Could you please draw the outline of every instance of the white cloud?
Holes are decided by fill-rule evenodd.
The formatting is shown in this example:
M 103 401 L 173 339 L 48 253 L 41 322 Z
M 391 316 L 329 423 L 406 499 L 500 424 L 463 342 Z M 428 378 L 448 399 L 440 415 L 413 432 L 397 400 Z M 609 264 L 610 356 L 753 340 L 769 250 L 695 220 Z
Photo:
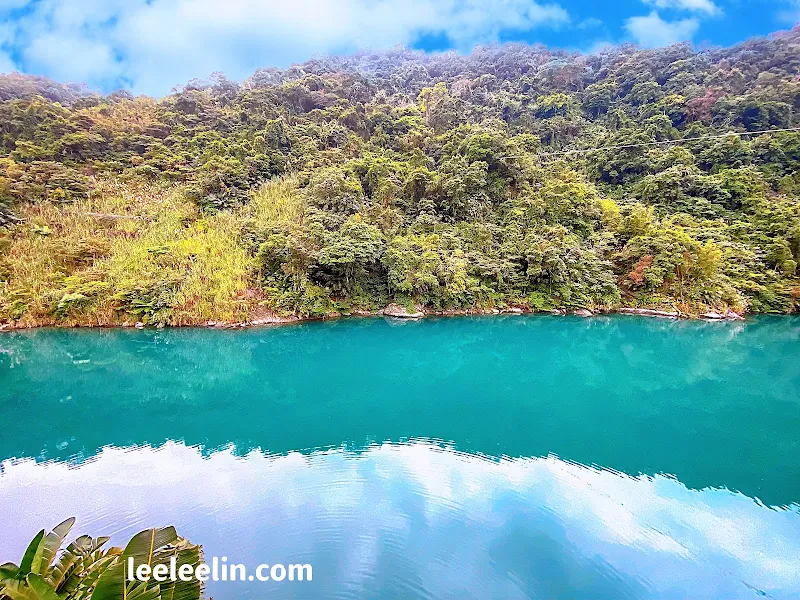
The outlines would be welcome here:
M 629 18 L 625 24 L 625 28 L 636 43 L 640 46 L 649 48 L 666 46 L 674 43 L 691 40 L 699 27 L 699 21 L 695 18 L 689 18 L 676 21 L 664 21 L 657 12 L 653 11 L 649 15 Z
M 800 511 L 767 507 L 752 498 L 723 489 L 690 489 L 674 478 L 657 475 L 632 477 L 551 457 L 494 461 L 420 442 L 374 446 L 354 454 L 336 450 L 268 457 L 257 450 L 238 457 L 231 449 L 205 454 L 199 449 L 170 441 L 162 447 L 106 447 L 82 465 L 21 459 L 0 462 L 0 511 L 13 517 L 5 521 L 0 561 L 18 559 L 39 527 L 56 524 L 68 514 L 78 517 L 79 533 L 110 534 L 116 546 L 144 527 L 168 522 L 194 542 L 202 543 L 207 556 L 232 556 L 232 545 L 244 553 L 236 558 L 301 557 L 325 575 L 309 597 L 333 597 L 336 591 L 373 589 L 379 569 L 394 564 L 410 582 L 433 597 L 520 598 L 547 577 L 551 590 L 569 590 L 576 580 L 599 592 L 594 597 L 630 597 L 644 581 L 652 598 L 676 597 L 676 590 L 691 590 L 692 598 L 752 598 L 757 588 L 774 598 L 794 598 L 800 566 Z M 267 596 L 263 587 L 238 588 L 228 581 L 216 596 Z M 519 569 L 518 551 L 522 537 L 531 541 L 524 569 Z
M 718 6 L 711 0 L 644 0 L 645 3 L 658 8 L 662 8 L 682 10 L 713 15 L 717 14 L 721 12 Z
M 262 66 L 283 66 L 321 54 L 352 51 L 362 48 L 380 50 L 399 44 L 411 44 L 422 33 L 444 33 L 459 50 L 469 50 L 475 44 L 495 40 L 505 30 L 530 30 L 541 27 L 557 27 L 570 21 L 567 12 L 557 4 L 524 0 L 315 0 L 226 0 L 41 0 L 15 22 L 22 65 L 28 71 L 45 74 L 61 79 L 75 79 L 107 87 L 124 77 L 135 91 L 159 94 L 194 77 L 220 69 L 233 78 L 241 78 Z
M 119 73 L 119 65 L 115 59 L 112 49 L 106 44 L 95 40 L 73 36 L 63 36 L 47 33 L 33 39 L 23 51 L 24 61 L 36 71 L 51 74 L 57 79 L 70 81 L 99 80 L 114 78 Z

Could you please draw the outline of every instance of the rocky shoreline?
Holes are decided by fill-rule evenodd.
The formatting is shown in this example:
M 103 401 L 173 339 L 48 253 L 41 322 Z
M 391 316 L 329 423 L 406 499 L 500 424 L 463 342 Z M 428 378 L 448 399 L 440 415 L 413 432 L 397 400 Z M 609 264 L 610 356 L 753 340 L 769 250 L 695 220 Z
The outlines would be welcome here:
M 128 322 L 104 325 L 59 325 L 47 324 L 32 326 L 20 326 L 14 323 L 0 323 L 0 331 L 13 331 L 46 327 L 69 328 L 134 328 L 195 327 L 225 329 L 237 329 L 263 326 L 278 325 L 352 317 L 382 317 L 403 320 L 416 320 L 428 317 L 441 317 L 483 315 L 514 315 L 533 314 L 563 316 L 570 315 L 588 318 L 601 315 L 615 314 L 641 316 L 654 318 L 717 321 L 745 320 L 745 315 L 728 309 L 724 312 L 710 311 L 694 315 L 679 312 L 657 309 L 626 307 L 608 309 L 592 310 L 584 308 L 571 310 L 563 309 L 556 309 L 545 311 L 534 311 L 526 307 L 511 307 L 503 309 L 464 309 L 428 310 L 418 305 L 410 309 L 402 305 L 393 303 L 378 311 L 355 310 L 348 314 L 334 313 L 320 317 L 281 316 L 276 314 L 263 315 L 249 321 L 229 322 L 211 320 L 199 323 L 173 326 L 157 325 L 148 325 L 142 322 Z

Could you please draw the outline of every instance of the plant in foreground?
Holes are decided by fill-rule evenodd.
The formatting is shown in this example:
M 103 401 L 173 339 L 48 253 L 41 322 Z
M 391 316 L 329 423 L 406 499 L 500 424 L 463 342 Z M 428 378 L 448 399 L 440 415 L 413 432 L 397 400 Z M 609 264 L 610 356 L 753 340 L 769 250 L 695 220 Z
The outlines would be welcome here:
M 200 581 L 126 581 L 125 565 L 131 557 L 135 564 L 168 565 L 174 556 L 179 567 L 186 564 L 195 568 L 202 560 L 202 548 L 178 536 L 173 526 L 146 530 L 134 535 L 124 549 L 117 547 L 103 548 L 108 541 L 108 537 L 79 536 L 62 550 L 61 546 L 75 522 L 75 518 L 70 518 L 57 525 L 49 534 L 42 530 L 34 537 L 25 552 L 19 565 L 8 563 L 0 565 L 0 600 L 197 600 L 201 597 L 202 587 Z

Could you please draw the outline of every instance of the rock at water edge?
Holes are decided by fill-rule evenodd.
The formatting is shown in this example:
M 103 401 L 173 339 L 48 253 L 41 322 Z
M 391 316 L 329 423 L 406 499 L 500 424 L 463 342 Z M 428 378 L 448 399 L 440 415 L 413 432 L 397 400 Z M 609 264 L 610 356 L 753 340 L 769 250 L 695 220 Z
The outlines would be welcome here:
M 410 312 L 403 306 L 392 303 L 382 310 L 382 314 L 385 316 L 397 318 L 420 318 L 424 317 L 424 313 L 420 311 L 418 306 L 415 312 Z

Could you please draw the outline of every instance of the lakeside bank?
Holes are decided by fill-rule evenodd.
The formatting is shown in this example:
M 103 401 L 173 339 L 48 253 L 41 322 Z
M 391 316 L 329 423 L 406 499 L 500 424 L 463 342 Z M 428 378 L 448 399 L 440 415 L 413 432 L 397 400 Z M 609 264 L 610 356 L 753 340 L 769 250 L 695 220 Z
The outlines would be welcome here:
M 77 328 L 207 328 L 230 329 L 294 324 L 298 323 L 350 318 L 382 317 L 394 319 L 407 319 L 414 320 L 429 317 L 487 316 L 510 315 L 577 316 L 587 318 L 597 316 L 615 314 L 678 320 L 734 321 L 745 320 L 748 316 L 761 313 L 741 313 L 728 309 L 724 311 L 709 311 L 701 313 L 687 313 L 660 309 L 629 307 L 590 309 L 585 308 L 573 309 L 562 308 L 539 311 L 533 310 L 528 307 L 515 306 L 502 309 L 456 309 L 434 310 L 418 306 L 411 308 L 392 303 L 383 309 L 374 311 L 364 310 L 354 310 L 348 314 L 336 312 L 320 316 L 306 317 L 295 315 L 282 316 L 270 311 L 250 320 L 234 322 L 211 320 L 201 322 L 180 324 L 170 324 L 162 323 L 152 324 L 141 321 L 128 321 L 101 323 L 42 323 L 31 325 L 19 325 L 15 323 L 0 323 L 0 331 L 15 331 L 45 328 L 70 329 Z

